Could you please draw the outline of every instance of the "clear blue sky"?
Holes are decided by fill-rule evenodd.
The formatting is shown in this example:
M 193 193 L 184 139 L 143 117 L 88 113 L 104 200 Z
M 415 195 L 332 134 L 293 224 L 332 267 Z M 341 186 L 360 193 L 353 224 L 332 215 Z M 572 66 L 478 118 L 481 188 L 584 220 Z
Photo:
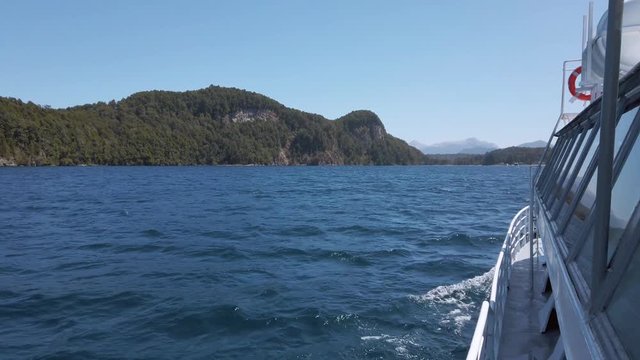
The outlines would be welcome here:
M 60 1 L 4 0 L 0 2 L 0 95 L 60 107 L 122 98 L 138 91 L 156 89 L 181 91 L 215 85 L 236 87 L 263 93 L 288 106 L 334 118 L 356 109 L 371 109 L 379 115 L 390 133 L 408 141 L 431 143 L 475 137 L 505 146 L 547 138 L 558 115 L 562 60 L 580 57 L 582 16 L 587 10 L 587 0 L 496 1 L 460 0 L 320 0 L 132 1 Z M 596 20 L 606 6 L 605 0 L 597 0 Z

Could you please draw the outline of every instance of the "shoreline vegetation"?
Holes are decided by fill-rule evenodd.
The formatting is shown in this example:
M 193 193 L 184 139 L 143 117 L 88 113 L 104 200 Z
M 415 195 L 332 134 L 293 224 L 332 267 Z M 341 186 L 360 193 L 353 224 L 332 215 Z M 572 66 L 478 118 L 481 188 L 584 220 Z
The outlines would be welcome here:
M 345 166 L 520 166 L 536 165 L 539 163 L 525 164 L 518 163 L 510 164 L 505 163 L 493 164 L 437 164 L 429 163 L 408 165 L 404 164 L 397 165 L 393 164 L 374 165 L 370 164 L 363 164 L 337 165 L 333 164 L 311 165 L 306 164 L 284 165 L 260 164 L 172 164 L 150 165 L 124 165 L 102 164 L 78 164 L 62 165 L 48 164 L 44 165 L 30 164 L 18 164 L 11 162 L 0 163 L 0 168 L 27 167 L 322 167 Z
M 367 110 L 354 111 L 335 120 L 289 108 L 263 95 L 238 89 L 212 86 L 204 89 L 183 92 L 151 91 L 136 93 L 119 101 L 101 102 L 62 109 L 54 109 L 17 99 L 0 97 L 0 167 L 13 166 L 168 165 L 236 165 L 240 166 L 333 165 L 484 165 L 537 163 L 544 150 L 540 148 L 509 148 L 492 151 L 483 155 L 425 155 L 405 142 L 387 133 L 383 123 L 375 113 Z

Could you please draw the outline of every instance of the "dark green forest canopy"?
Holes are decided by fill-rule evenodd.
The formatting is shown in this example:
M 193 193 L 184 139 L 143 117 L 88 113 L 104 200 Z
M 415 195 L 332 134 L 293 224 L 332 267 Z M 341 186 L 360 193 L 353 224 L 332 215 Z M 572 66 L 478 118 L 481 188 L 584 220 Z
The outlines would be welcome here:
M 367 111 L 355 111 L 333 122 L 320 116 L 288 108 L 273 100 L 259 94 L 241 90 L 211 86 L 202 90 L 182 92 L 152 91 L 137 93 L 118 102 L 100 103 L 55 110 L 14 99 L 0 98 L 0 157 L 21 164 L 51 165 L 92 164 L 127 165 L 230 164 L 417 164 L 424 162 L 424 155 L 401 140 L 387 134 L 381 121 L 374 113 Z
M 494 150 L 482 155 L 474 154 L 456 154 L 434 155 L 427 155 L 426 163 L 430 164 L 453 165 L 490 165 L 505 164 L 509 165 L 520 164 L 538 164 L 544 153 L 544 148 L 509 147 L 507 148 Z
M 373 164 L 377 165 L 442 163 L 441 159 L 426 156 L 403 141 L 388 134 L 378 116 L 369 110 L 355 111 L 335 120 L 289 108 L 263 95 L 238 89 L 211 86 L 205 89 L 184 92 L 152 91 L 136 93 L 120 101 L 102 102 L 63 109 L 55 109 L 16 99 L 0 97 L 0 164 L 37 165 L 72 165 L 85 164 L 108 165 L 186 165 L 209 164 L 314 165 Z M 498 155 L 495 160 L 524 161 Z M 469 163 L 478 163 L 475 158 Z

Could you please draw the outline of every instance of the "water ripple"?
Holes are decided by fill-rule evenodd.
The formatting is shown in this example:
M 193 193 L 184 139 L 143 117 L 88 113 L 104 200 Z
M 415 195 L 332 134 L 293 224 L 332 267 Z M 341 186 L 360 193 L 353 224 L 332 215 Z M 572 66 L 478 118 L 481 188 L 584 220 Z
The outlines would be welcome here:
M 0 168 L 0 181 L 3 187 L 0 215 L 0 355 L 12 359 L 173 359 L 302 358 L 325 359 L 464 359 L 478 307 L 487 294 L 493 264 L 511 216 L 526 204 L 528 176 L 527 167 L 429 167 L 155 167 Z

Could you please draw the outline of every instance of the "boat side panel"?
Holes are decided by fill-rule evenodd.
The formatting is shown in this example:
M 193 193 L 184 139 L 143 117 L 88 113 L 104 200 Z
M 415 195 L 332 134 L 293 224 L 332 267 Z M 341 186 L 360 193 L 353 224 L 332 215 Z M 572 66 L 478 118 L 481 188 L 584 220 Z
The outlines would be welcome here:
M 536 206 L 539 210 L 537 225 L 541 235 L 543 247 L 546 256 L 549 276 L 552 285 L 556 311 L 565 349 L 566 359 L 603 359 L 602 351 L 595 340 L 594 334 L 588 324 L 588 319 L 580 303 L 576 292 L 570 279 L 565 265 L 559 252 L 557 241 L 553 234 L 558 232 L 552 229 L 552 224 L 548 219 L 547 214 L 542 206 Z

